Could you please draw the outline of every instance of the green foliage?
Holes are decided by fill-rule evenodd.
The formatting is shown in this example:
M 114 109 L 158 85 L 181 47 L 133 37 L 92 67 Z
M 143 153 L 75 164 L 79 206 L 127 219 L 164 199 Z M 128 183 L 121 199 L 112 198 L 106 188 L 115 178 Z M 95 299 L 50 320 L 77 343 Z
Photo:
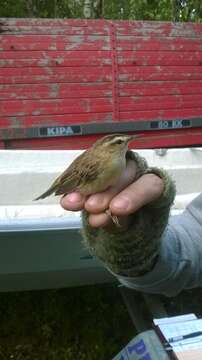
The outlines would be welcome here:
M 127 0 L 104 0 L 100 1 L 96 0 L 92 0 L 92 5 L 94 9 L 93 13 L 95 18 L 103 17 L 107 19 L 121 19 L 148 20 L 171 21 L 194 21 L 198 22 L 202 21 L 202 4 L 201 0 Z M 84 15 L 84 0 L 16 0 L 1 0 L 0 17 L 18 17 L 65 18 L 82 18 Z M 100 6 L 99 7 L 96 12 L 96 6 Z
M 142 20 L 170 20 L 172 16 L 172 9 L 170 0 L 130 0 L 131 6 L 131 10 L 130 17 L 131 19 Z
M 0 13 L 0 17 L 22 17 L 24 16 L 26 11 L 25 2 L 24 0 L 17 0 L 19 1 L 13 0 L 1 0 Z
M 0 333 L 0 359 L 31 360 L 39 359 L 48 360 L 98 360 L 104 360 L 112 358 L 120 349 L 134 334 L 134 329 L 130 321 L 125 307 L 122 302 L 121 297 L 116 288 L 109 286 L 90 286 L 88 287 L 47 291 L 41 291 L 0 294 L 0 320 L 1 324 Z
M 103 14 L 104 12 L 104 17 L 108 19 L 119 19 L 124 20 L 129 19 L 130 15 L 130 3 L 129 1 L 121 0 L 105 0 L 104 3 L 104 9 Z

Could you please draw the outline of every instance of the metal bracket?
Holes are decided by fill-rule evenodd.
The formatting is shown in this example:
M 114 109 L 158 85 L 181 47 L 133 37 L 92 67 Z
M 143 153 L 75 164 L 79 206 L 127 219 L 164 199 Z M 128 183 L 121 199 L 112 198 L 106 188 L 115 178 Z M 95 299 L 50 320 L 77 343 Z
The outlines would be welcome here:
M 64 137 L 82 135 L 88 135 L 107 134 L 121 132 L 121 133 L 130 132 L 147 132 L 151 133 L 158 130 L 160 134 L 158 138 L 178 136 L 172 133 L 172 130 L 180 129 L 179 130 L 195 128 L 202 129 L 202 118 L 193 118 L 191 119 L 165 120 L 163 128 L 161 120 L 143 121 L 122 121 L 124 122 L 117 121 L 101 123 L 96 122 L 88 123 L 76 124 L 78 125 L 67 124 L 56 126 L 44 126 L 44 125 L 36 127 L 0 128 L 0 141 L 3 140 L 3 141 L 15 139 L 47 138 L 52 137 Z M 166 130 L 171 131 L 171 134 L 162 134 Z

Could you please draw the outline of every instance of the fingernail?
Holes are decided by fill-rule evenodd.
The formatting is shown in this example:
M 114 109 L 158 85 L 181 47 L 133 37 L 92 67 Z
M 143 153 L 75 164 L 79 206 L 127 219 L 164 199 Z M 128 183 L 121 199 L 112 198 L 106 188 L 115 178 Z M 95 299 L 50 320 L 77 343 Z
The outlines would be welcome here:
M 91 206 L 92 207 L 99 206 L 97 205 L 102 206 L 103 204 L 103 198 L 102 198 L 98 195 L 93 195 L 95 196 L 91 196 L 87 201 L 87 205 Z
M 67 201 L 71 202 L 72 203 L 77 203 L 81 201 L 81 196 L 80 194 L 75 192 L 76 193 L 71 193 L 67 195 L 66 196 Z
M 127 209 L 129 205 L 129 200 L 126 198 L 122 198 L 124 197 L 120 198 L 115 201 L 114 200 L 113 207 L 114 208 L 115 208 L 123 210 L 127 210 Z

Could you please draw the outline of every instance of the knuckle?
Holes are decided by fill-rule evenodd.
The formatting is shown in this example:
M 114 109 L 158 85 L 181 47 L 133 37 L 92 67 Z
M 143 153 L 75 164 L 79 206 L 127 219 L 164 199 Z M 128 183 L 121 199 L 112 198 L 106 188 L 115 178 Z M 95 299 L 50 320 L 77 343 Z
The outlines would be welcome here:
M 157 175 L 155 174 L 148 174 L 148 177 L 150 177 L 151 187 L 158 192 L 163 190 L 164 185 L 163 181 L 164 180 Z

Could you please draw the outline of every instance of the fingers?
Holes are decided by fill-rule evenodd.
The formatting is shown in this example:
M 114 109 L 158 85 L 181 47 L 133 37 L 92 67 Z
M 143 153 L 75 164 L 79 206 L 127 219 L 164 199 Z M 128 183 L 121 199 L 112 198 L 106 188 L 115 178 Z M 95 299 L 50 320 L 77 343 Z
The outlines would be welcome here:
M 61 206 L 67 210 L 74 211 L 79 211 L 85 208 L 89 213 L 89 223 L 94 227 L 107 226 L 111 221 L 110 217 L 105 212 L 106 209 L 110 208 L 112 214 L 123 217 L 128 217 L 128 215 L 132 214 L 143 206 L 157 199 L 162 194 L 164 187 L 163 180 L 155 174 L 148 174 L 144 175 L 136 181 L 134 183 L 133 181 L 135 177 L 136 168 L 133 161 L 129 161 L 126 169 L 121 176 L 116 186 L 110 188 L 104 192 L 95 194 L 87 198 L 76 191 L 61 198 Z
M 113 215 L 122 216 L 128 215 L 133 213 L 139 209 L 143 206 L 155 200 L 162 194 L 164 187 L 163 180 L 156 175 L 152 174 L 146 174 L 141 177 L 135 182 L 131 184 L 122 191 L 116 196 L 112 200 L 110 204 L 110 209 Z
M 108 214 L 104 213 L 99 213 L 101 214 L 90 214 L 89 217 L 89 222 L 92 227 L 105 227 L 112 224 L 112 220 L 110 216 Z M 122 229 L 123 228 L 127 228 L 127 226 L 131 223 L 132 217 L 128 216 L 120 216 L 122 217 L 118 217 L 118 221 Z
M 67 210 L 74 211 L 81 211 L 84 207 L 90 213 L 89 218 L 89 222 L 92 226 L 96 227 L 105 226 L 111 223 L 111 219 L 104 211 L 109 208 L 109 204 L 112 198 L 127 186 L 132 183 L 135 177 L 136 173 L 136 164 L 132 161 L 128 161 L 126 169 L 121 176 L 116 186 L 112 187 L 105 192 L 99 193 L 92 195 L 87 199 L 79 193 L 75 192 L 67 195 L 61 198 L 60 202 L 62 207 Z
M 125 170 L 122 174 L 119 180 L 116 185 L 103 192 L 95 194 L 90 196 L 85 203 L 85 208 L 88 212 L 96 214 L 98 214 L 102 212 L 107 209 L 108 209 L 110 201 L 112 200 L 112 198 L 126 187 L 133 182 L 136 172 L 136 166 L 134 162 L 135 161 L 128 161 L 127 166 Z
M 134 180 L 135 176 L 136 168 L 134 161 L 129 161 L 126 169 L 121 176 L 116 186 L 112 187 L 107 190 L 103 192 L 92 195 L 86 200 L 86 197 L 81 195 L 79 192 L 74 192 L 66 195 L 61 198 L 60 203 L 63 208 L 67 210 L 74 211 L 79 211 L 84 208 L 91 213 L 99 213 L 103 211 L 108 208 L 110 200 L 123 189 Z
M 68 194 L 60 199 L 60 203 L 63 208 L 70 211 L 79 211 L 83 209 L 84 207 L 85 202 L 86 198 L 79 193 L 78 192 L 74 192 L 69 194 Z
M 109 207 L 113 215 L 120 216 L 120 221 L 127 222 L 129 219 L 129 215 L 134 213 L 139 209 L 145 205 L 155 200 L 162 194 L 164 187 L 163 180 L 159 177 L 153 174 L 145 174 L 135 182 L 131 184 L 127 187 L 111 200 Z M 90 225 L 94 227 L 98 227 L 105 226 L 111 223 L 111 218 L 104 213 L 99 214 L 90 214 L 89 221 Z
M 89 224 L 93 227 L 104 227 L 111 223 L 111 219 L 110 216 L 103 212 L 104 213 L 96 214 L 90 214 L 89 216 L 89 220 L 88 218 Z

